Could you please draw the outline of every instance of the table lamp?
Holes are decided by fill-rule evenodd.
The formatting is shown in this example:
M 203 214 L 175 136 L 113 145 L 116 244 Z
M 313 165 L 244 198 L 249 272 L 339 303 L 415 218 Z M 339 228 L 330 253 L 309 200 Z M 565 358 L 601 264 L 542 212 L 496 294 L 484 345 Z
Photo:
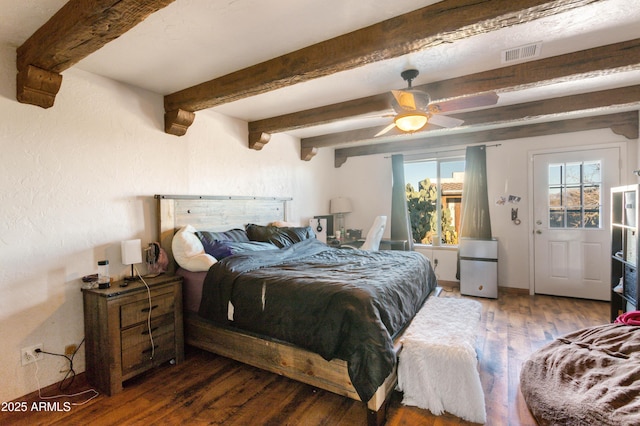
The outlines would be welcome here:
M 338 197 L 330 200 L 330 213 L 336 215 L 337 217 L 338 230 L 340 230 L 341 234 L 344 234 L 344 214 L 352 211 L 351 203 L 350 199 L 343 197 Z
M 131 277 L 124 277 L 125 281 L 134 281 L 139 279 L 138 276 L 134 275 L 134 264 L 142 263 L 142 258 L 141 239 L 137 239 L 133 240 L 121 241 L 121 247 L 122 263 L 125 265 L 131 265 Z

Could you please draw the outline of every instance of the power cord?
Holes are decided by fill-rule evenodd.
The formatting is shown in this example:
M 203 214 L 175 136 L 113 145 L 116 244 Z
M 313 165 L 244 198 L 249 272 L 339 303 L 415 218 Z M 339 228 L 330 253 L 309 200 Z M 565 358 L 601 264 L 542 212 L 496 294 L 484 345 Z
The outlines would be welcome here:
M 59 390 L 63 391 L 68 388 L 72 385 L 75 379 L 76 373 L 73 367 L 73 360 L 80 347 L 84 342 L 84 337 L 81 342 L 70 356 L 61 354 L 44 351 L 38 348 L 34 350 L 35 352 L 49 355 L 62 357 L 66 359 L 69 363 L 69 368 L 66 374 L 62 380 L 59 384 Z M 69 377 L 71 375 L 70 381 L 66 387 L 64 386 L 65 382 Z
M 62 357 L 66 358 L 69 362 L 69 370 L 59 385 L 59 389 L 62 393 L 71 386 L 75 378 L 76 374 L 73 368 L 73 360 L 80 347 L 84 342 L 84 337 L 81 342 L 71 356 L 44 351 L 40 349 L 35 349 L 35 352 L 45 354 Z M 88 399 L 80 403 L 70 403 L 75 406 L 83 405 L 96 398 L 100 394 L 94 389 L 90 389 L 80 392 L 72 394 L 62 394 L 50 396 L 43 396 L 41 392 L 41 387 L 38 376 L 39 368 L 38 360 L 35 358 L 36 369 L 34 374 L 38 389 L 38 395 L 40 399 L 47 400 L 68 397 L 74 397 L 90 393 L 94 393 Z M 71 379 L 68 385 L 64 388 L 64 383 L 67 379 L 71 374 Z
M 155 355 L 155 346 L 152 333 L 151 323 L 152 309 L 153 311 L 151 294 L 149 285 L 147 283 L 139 272 L 136 267 L 132 265 L 137 275 L 145 286 L 147 290 L 148 299 L 149 303 L 149 308 L 147 320 L 148 333 L 151 345 L 151 353 L 150 360 L 153 360 Z
M 436 272 L 437 268 L 439 264 L 439 260 L 436 258 L 434 258 L 433 261 L 432 261 L 434 274 L 436 274 L 436 277 L 439 278 L 439 277 Z M 441 291 L 448 292 L 453 292 L 453 290 L 452 289 L 448 289 L 440 285 Z

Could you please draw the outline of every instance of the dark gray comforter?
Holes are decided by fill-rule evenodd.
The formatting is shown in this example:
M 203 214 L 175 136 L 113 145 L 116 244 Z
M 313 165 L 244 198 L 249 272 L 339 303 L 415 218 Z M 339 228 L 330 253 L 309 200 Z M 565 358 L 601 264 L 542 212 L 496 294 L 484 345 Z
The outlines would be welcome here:
M 367 402 L 393 369 L 396 361 L 392 340 L 408 323 L 417 312 L 436 285 L 436 278 L 428 260 L 417 252 L 389 251 L 372 252 L 330 248 L 313 238 L 282 249 L 237 254 L 226 258 L 212 266 L 205 281 L 199 315 L 207 319 L 288 342 L 317 353 L 328 360 L 335 358 L 347 360 L 349 373 L 354 387 L 363 401 Z M 232 321 L 229 317 L 229 301 L 233 306 Z

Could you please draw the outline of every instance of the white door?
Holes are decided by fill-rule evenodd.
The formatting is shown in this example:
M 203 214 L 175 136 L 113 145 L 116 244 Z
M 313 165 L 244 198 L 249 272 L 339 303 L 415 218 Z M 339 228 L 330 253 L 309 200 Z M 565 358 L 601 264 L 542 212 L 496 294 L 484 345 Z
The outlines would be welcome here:
M 600 149 L 533 155 L 534 215 L 534 293 L 601 300 L 610 299 L 610 207 L 610 188 L 619 184 L 619 148 L 605 148 Z

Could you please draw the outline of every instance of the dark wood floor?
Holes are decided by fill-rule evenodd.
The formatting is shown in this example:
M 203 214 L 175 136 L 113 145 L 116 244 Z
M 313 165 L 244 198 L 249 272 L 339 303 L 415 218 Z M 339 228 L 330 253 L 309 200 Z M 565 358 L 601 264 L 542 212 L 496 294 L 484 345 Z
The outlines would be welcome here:
M 159 424 L 290 425 L 358 425 L 365 423 L 366 409 L 363 404 L 193 348 L 186 348 L 186 362 L 175 366 L 166 365 L 126 383 L 124 392 L 112 397 L 102 395 L 82 406 L 71 406 L 69 411 L 52 412 L 50 407 L 48 411 L 36 412 L 31 410 L 31 401 L 37 400 L 37 395 L 16 399 L 30 404 L 27 413 L 0 413 L 0 424 L 85 425 Z M 485 394 L 487 413 L 487 425 L 535 425 L 518 389 L 520 369 L 523 362 L 535 350 L 556 337 L 580 328 L 608 322 L 608 303 L 544 296 L 530 296 L 520 293 L 502 292 L 497 300 L 479 299 L 483 306 L 482 321 L 477 340 L 480 375 Z M 387 419 L 387 425 L 462 425 L 471 424 L 451 415 L 433 416 L 428 411 L 401 405 L 402 394 L 396 392 L 391 399 Z M 461 297 L 457 289 L 446 289 L 440 297 Z M 87 388 L 80 377 L 75 388 Z M 82 401 L 81 397 L 61 401 Z

